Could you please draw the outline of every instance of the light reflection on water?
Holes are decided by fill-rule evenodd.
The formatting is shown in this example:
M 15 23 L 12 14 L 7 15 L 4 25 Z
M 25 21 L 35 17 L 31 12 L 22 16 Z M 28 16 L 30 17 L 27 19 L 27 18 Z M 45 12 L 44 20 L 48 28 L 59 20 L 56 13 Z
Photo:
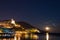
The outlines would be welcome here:
M 49 33 L 46 33 L 46 40 L 49 40 Z
M 48 34 L 50 33 L 46 33 L 46 35 L 39 35 L 39 39 L 37 40 L 60 40 L 60 36 L 50 35 Z
M 39 39 L 37 40 L 49 40 L 50 35 L 49 34 L 49 33 L 44 34 L 46 35 L 39 35 Z
M 57 36 L 49 35 L 49 33 L 46 33 L 46 35 L 40 35 L 39 33 L 39 39 L 37 40 L 60 40 L 60 36 Z M 11 40 L 15 40 L 17 39 L 12 39 Z M 5 40 L 6 40 L 6 39 L 4 39 L 3 40 Z M 10 40 L 10 39 L 7 39 L 8 40 Z M 15 38 L 16 38 L 16 37 L 15 36 Z M 2 39 L 0 39 L 1 40 L 2 40 Z M 18 40 L 19 40 L 19 39 L 18 38 Z M 29 40 L 29 39 L 28 38 L 28 40 Z

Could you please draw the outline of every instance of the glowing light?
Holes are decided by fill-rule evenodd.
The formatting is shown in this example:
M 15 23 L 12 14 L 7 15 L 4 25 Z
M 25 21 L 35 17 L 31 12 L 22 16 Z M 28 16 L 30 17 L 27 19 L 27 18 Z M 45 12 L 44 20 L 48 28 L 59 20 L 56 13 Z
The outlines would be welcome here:
M 49 40 L 49 35 L 50 34 L 46 33 L 46 40 Z
M 6 40 L 6 38 L 2 39 L 5 40 Z
M 11 19 L 11 23 L 14 24 L 15 24 L 15 20 Z
M 16 24 L 15 20 L 11 19 L 11 23 L 14 24 L 15 27 L 20 27 L 20 25 L 18 24 Z
M 40 33 L 41 32 L 37 29 L 31 29 L 30 32 L 36 32 Z
M 16 27 L 20 27 L 20 25 L 16 24 L 15 25 Z
M 20 40 L 20 37 L 18 35 L 18 40 Z
M 25 38 L 28 38 L 30 36 L 27 34 L 25 34 Z
M 0 32 L 1 33 L 3 33 L 1 29 Z
M 33 39 L 38 39 L 39 37 L 37 35 L 33 35 Z
M 45 28 L 47 32 L 49 30 L 51 29 L 48 27 Z
M 14 40 L 18 39 L 16 38 L 18 37 L 14 36 Z

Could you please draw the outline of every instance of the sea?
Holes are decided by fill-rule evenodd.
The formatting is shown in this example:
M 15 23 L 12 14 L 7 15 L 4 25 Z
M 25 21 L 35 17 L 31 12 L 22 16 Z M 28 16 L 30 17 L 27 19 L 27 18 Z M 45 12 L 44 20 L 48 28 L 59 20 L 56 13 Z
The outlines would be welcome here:
M 47 35 L 39 35 L 39 39 L 37 40 L 60 40 L 60 36 L 50 35 L 45 36 Z

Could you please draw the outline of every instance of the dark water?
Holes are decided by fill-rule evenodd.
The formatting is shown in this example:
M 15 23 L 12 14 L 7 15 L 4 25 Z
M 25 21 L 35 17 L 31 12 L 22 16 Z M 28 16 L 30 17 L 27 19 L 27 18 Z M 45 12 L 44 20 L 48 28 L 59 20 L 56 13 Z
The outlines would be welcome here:
M 60 40 L 60 36 L 57 36 L 49 35 L 49 40 Z M 46 35 L 39 35 L 39 39 L 37 40 L 46 40 Z

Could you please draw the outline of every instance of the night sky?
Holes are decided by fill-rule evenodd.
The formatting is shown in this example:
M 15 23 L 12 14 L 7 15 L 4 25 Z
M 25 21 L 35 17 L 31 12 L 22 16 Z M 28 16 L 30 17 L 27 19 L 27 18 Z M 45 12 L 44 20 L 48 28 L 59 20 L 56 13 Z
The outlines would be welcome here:
M 58 0 L 0 0 L 0 20 L 4 20 L 13 18 L 17 21 L 25 21 L 33 25 L 39 27 L 37 28 L 42 28 L 48 25 L 49 26 L 53 28 L 55 30 L 59 29 L 57 30 L 59 30 L 60 26 L 60 1 Z

